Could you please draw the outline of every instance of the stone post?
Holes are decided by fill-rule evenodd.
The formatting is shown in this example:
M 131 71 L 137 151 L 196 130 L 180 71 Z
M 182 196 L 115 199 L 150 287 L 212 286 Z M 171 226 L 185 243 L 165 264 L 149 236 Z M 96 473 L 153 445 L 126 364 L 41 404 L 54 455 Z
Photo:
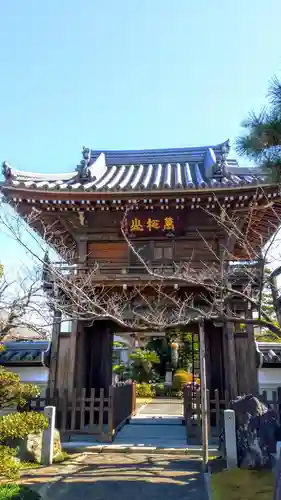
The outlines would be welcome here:
M 227 469 L 237 468 L 237 450 L 236 433 L 235 418 L 235 414 L 234 410 L 224 410 L 224 417 L 225 439 L 225 445 L 226 455 Z
M 55 424 L 56 407 L 52 406 L 46 406 L 44 409 L 44 414 L 48 421 L 48 428 L 43 431 L 42 442 L 41 463 L 44 465 L 51 465 L 53 461 L 54 438 Z

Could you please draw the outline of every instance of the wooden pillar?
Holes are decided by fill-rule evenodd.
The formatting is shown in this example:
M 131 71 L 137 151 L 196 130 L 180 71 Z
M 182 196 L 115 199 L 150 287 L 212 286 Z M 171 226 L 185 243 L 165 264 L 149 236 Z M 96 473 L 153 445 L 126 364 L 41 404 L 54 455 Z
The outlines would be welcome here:
M 252 325 L 247 325 L 248 341 L 249 368 L 250 369 L 249 384 L 249 394 L 257 395 L 259 394 L 258 371 L 257 363 L 256 358 L 256 348 L 254 332 L 254 326 Z
M 211 348 L 212 337 L 211 332 L 210 323 L 206 321 L 204 325 L 205 337 L 205 352 L 206 372 L 206 381 L 207 389 L 211 389 L 212 387 L 212 367 Z
M 213 322 L 207 320 L 205 323 L 206 347 L 206 354 L 207 376 L 207 387 L 211 390 L 212 394 L 214 390 L 218 389 L 221 397 L 223 397 L 225 385 L 224 377 L 223 360 L 223 353 L 222 330 L 222 326 L 215 326 Z
M 78 320 L 73 320 L 69 342 L 69 348 L 68 371 L 68 382 L 67 386 L 69 393 L 70 396 L 75 385 L 75 370 L 76 360 L 77 340 L 77 336 L 79 323 Z
M 88 352 L 88 361 L 87 365 L 88 381 L 87 386 L 88 390 L 92 388 L 100 389 L 103 388 L 107 392 L 112 383 L 112 364 L 113 342 L 113 332 L 108 321 L 96 321 L 93 326 L 86 329 L 86 341 Z
M 226 385 L 226 389 L 229 394 L 229 398 L 232 399 L 236 398 L 238 394 L 237 378 L 236 355 L 234 329 L 232 322 L 226 322 L 223 328 L 223 337 L 224 363 L 225 379 Z M 231 317 L 231 313 L 229 305 L 227 305 L 227 315 Z
M 258 372 L 256 360 L 256 350 L 254 334 L 254 326 L 246 323 L 244 330 L 236 333 L 235 341 L 237 364 L 237 375 L 238 391 L 239 395 L 249 394 L 258 395 Z M 250 304 L 244 304 L 243 307 L 245 318 L 250 318 L 252 315 Z M 241 318 L 241 323 L 243 323 L 243 318 Z
M 86 341 L 86 334 L 84 322 L 80 321 L 77 326 L 76 350 L 75 367 L 75 372 L 74 383 L 76 388 L 80 391 L 84 388 L 86 388 L 87 382 L 87 350 L 89 347 Z
M 57 310 L 54 310 L 53 322 L 51 348 L 50 365 L 49 370 L 48 387 L 50 391 L 51 395 L 52 395 L 57 387 L 57 374 L 59 359 L 59 344 L 61 325 L 61 312 Z
M 202 321 L 199 325 L 199 331 L 200 353 L 200 388 L 201 402 L 202 424 L 202 436 L 203 460 L 203 464 L 205 471 L 207 471 L 208 457 L 208 429 L 209 413 L 207 397 L 206 372 L 206 362 L 205 339 L 205 335 L 204 324 Z
M 258 370 L 256 356 L 256 347 L 254 329 L 254 325 L 248 323 L 247 327 L 248 347 L 249 365 L 250 369 L 249 386 L 249 393 L 251 394 L 258 395 L 259 393 L 258 374 Z M 246 309 L 246 318 L 253 318 L 253 313 L 252 308 L 250 303 L 248 303 Z

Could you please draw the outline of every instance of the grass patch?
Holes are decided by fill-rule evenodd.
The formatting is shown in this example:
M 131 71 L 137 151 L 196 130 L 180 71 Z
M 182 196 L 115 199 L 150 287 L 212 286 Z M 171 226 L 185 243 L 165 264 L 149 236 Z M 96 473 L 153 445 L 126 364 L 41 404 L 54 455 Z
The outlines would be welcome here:
M 217 473 L 211 475 L 211 480 L 212 500 L 270 500 L 273 496 L 274 477 L 272 471 L 258 471 L 239 469 L 235 469 L 228 471 L 224 471 Z
M 4 485 L 0 485 L 0 500 L 40 500 L 41 496 L 39 494 L 24 486 L 15 484 L 8 484 Z
M 20 464 L 20 470 L 33 469 L 41 467 L 41 464 L 37 462 L 23 461 L 21 461 Z

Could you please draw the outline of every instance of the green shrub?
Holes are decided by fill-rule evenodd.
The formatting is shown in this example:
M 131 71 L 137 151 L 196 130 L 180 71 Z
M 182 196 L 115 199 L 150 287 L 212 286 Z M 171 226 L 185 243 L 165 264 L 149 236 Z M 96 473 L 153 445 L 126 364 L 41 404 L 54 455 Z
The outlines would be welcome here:
M 192 375 L 186 371 L 181 369 L 176 371 L 173 378 L 173 389 L 177 391 L 182 391 L 182 390 L 184 386 L 192 381 Z
M 4 476 L 10 479 L 17 479 L 19 476 L 19 472 L 21 467 L 20 462 L 16 457 L 17 451 L 5 446 L 0 445 L 0 476 Z M 0 500 L 6 498 L 0 494 Z
M 155 387 L 155 395 L 158 397 L 166 397 L 170 398 L 172 397 L 181 399 L 183 396 L 183 392 L 174 387 L 168 386 L 163 385 L 165 384 L 156 384 Z
M 4 485 L 0 485 L 0 500 L 40 500 L 41 496 L 37 493 L 29 488 L 22 485 L 12 484 L 8 484 Z
M 70 455 L 66 452 L 62 451 L 60 454 L 56 455 L 53 459 L 53 463 L 60 463 L 65 461 L 69 459 L 70 457 Z
M 155 391 L 151 385 L 147 383 L 142 383 L 140 384 L 136 384 L 136 397 L 145 398 L 151 398 L 155 397 Z
M 147 383 L 151 382 L 154 378 L 155 374 L 154 373 L 154 366 L 160 363 L 160 359 L 156 352 L 138 349 L 130 355 L 131 363 L 131 368 L 132 376 L 133 380 L 139 383 L 145 382 Z
M 29 398 L 38 396 L 40 392 L 38 388 L 32 384 L 24 384 L 20 382 L 20 378 L 18 374 L 10 372 L 6 370 L 2 367 L 0 367 L 0 408 L 5 408 L 10 407 L 14 405 L 24 406 Z
M 47 427 L 47 419 L 38 413 L 34 412 L 18 412 L 0 417 L 0 475 L 4 476 L 10 479 L 18 477 L 22 465 L 17 457 L 20 450 L 20 446 L 17 440 L 20 442 L 30 434 L 37 434 Z M 40 392 L 39 388 L 32 384 L 22 384 L 19 375 L 8 371 L 0 366 L 0 409 L 16 406 L 23 408 L 30 398 L 37 397 Z M 3 498 L 36 498 L 34 497 L 18 496 L 4 495 L 0 491 L 0 500 Z M 0 350 L 5 348 L 0 343 Z M 7 447 L 11 444 L 11 448 Z
M 5 444 L 7 440 L 14 439 L 22 439 L 26 438 L 30 434 L 36 434 L 48 427 L 48 422 L 45 416 L 39 413 L 35 412 L 17 412 L 4 416 L 0 417 L 0 443 Z
M 155 395 L 159 397 L 161 397 L 165 396 L 165 393 L 166 389 L 163 383 L 160 383 L 155 385 Z

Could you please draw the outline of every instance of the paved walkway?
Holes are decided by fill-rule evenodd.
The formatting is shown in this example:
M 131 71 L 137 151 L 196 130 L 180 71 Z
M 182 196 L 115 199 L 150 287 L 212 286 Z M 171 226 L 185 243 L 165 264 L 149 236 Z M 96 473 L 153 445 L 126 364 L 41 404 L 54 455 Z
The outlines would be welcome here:
M 183 403 L 181 400 L 174 398 L 157 398 L 152 400 L 146 405 L 141 406 L 138 410 L 138 414 L 140 415 L 169 416 L 183 416 Z
M 139 415 L 131 419 L 130 423 L 124 426 L 118 433 L 115 438 L 114 443 L 116 445 L 146 447 L 169 448 L 181 448 L 183 449 L 187 447 L 186 430 L 181 418 L 174 417 L 157 417 L 143 416 Z
M 181 402 L 174 399 L 155 399 L 139 408 L 136 416 L 131 418 L 130 423 L 125 425 L 116 435 L 113 443 L 103 443 L 96 441 L 95 437 L 88 435 L 80 436 L 82 435 L 73 436 L 69 442 L 63 444 L 65 451 L 85 452 L 118 453 L 122 452 L 139 453 L 166 453 L 182 455 L 191 454 L 200 456 L 202 452 L 201 447 L 195 442 L 187 442 L 186 430 L 181 411 Z M 217 441 L 210 440 L 210 455 L 217 455 Z
M 78 462 L 31 471 L 23 478 L 23 482 L 39 492 L 44 500 L 147 500 L 197 500 L 207 500 L 206 488 L 199 461 L 187 459 L 180 457 L 165 455 L 133 455 L 115 454 L 111 455 L 93 454 L 84 454 L 79 457 Z
M 182 404 L 180 400 L 159 398 L 153 400 L 139 409 L 136 416 L 131 419 L 129 424 L 126 424 L 117 434 L 114 441 L 114 445 L 126 446 L 143 447 L 185 449 L 187 445 L 185 425 L 183 425 Z

